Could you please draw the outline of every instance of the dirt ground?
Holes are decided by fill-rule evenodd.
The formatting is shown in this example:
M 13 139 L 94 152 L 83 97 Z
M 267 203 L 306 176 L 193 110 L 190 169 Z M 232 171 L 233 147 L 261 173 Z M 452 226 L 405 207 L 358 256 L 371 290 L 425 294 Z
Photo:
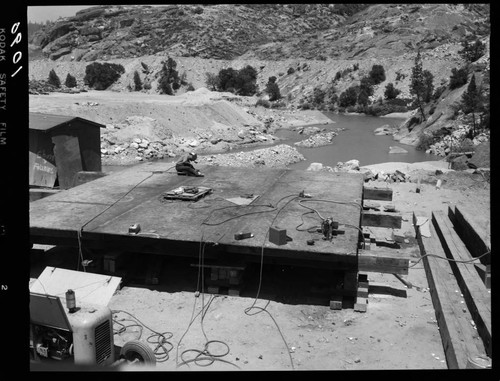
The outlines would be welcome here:
M 245 284 L 240 296 L 212 295 L 205 292 L 197 294 L 198 269 L 190 265 L 194 259 L 167 259 L 164 264 L 160 285 L 148 287 L 126 285 L 116 292 L 108 306 L 114 311 L 115 329 L 131 325 L 115 336 L 115 345 L 121 347 L 126 341 L 138 338 L 151 341 L 149 345 L 153 349 L 157 348 L 158 332 L 167 340 L 157 351 L 158 361 L 155 367 L 145 369 L 161 371 L 306 370 L 383 370 L 406 369 L 447 369 L 447 364 L 423 265 L 418 259 L 419 253 L 411 218 L 413 212 L 430 217 L 431 211 L 444 210 L 453 205 L 475 211 L 479 223 L 489 224 L 490 188 L 481 175 L 462 172 L 451 172 L 439 175 L 443 184 L 439 190 L 432 181 L 421 183 L 421 193 L 415 193 L 416 183 L 394 183 L 370 182 L 371 186 L 393 188 L 393 203 L 403 217 L 403 223 L 399 233 L 405 236 L 405 241 L 398 250 L 411 256 L 409 275 L 402 277 L 413 285 L 410 289 L 392 274 L 367 273 L 370 284 L 367 312 L 356 312 L 350 307 L 339 310 L 330 310 L 327 298 L 319 291 L 335 275 L 328 271 L 264 264 L 261 277 L 259 263 L 252 264 L 247 272 Z M 214 361 L 189 361 L 205 350 L 216 357 Z M 32 277 L 42 270 L 32 266 Z M 125 366 L 124 371 L 137 369 Z M 138 321 L 143 327 L 134 326 Z

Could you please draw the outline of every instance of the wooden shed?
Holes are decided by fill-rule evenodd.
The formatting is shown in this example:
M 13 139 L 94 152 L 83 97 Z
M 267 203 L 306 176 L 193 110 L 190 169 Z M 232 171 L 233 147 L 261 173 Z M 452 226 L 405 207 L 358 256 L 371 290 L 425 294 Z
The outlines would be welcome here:
M 29 185 L 53 188 L 57 186 L 62 189 L 74 187 L 77 174 L 82 171 L 101 172 L 100 133 L 100 128 L 104 125 L 78 117 L 29 112 Z

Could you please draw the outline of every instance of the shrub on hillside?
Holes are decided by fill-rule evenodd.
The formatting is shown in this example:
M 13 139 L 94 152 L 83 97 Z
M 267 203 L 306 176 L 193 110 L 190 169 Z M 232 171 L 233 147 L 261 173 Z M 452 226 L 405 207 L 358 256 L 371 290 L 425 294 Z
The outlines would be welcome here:
M 294 73 L 295 71 L 295 69 L 291 67 L 290 67 L 287 72 L 288 75 L 290 75 Z
M 125 71 L 122 65 L 111 63 L 102 63 L 95 62 L 86 66 L 86 73 L 84 79 L 84 83 L 89 86 L 97 90 L 104 90 L 116 82 Z
M 377 116 L 381 116 L 397 112 L 404 112 L 408 111 L 408 107 L 404 105 L 387 103 L 379 104 L 380 103 L 376 103 L 372 105 L 368 107 L 367 106 L 366 112 L 368 115 Z
M 468 79 L 467 70 L 463 68 L 458 69 L 453 67 L 451 77 L 450 75 L 449 88 L 452 90 L 461 87 L 467 83 Z
M 164 62 L 160 73 L 160 78 L 158 82 L 158 89 L 161 94 L 173 95 L 174 91 L 180 88 L 180 79 L 178 73 L 176 69 L 177 65 L 176 61 L 169 57 L 168 57 L 166 62 Z
M 346 107 L 353 106 L 356 104 L 357 100 L 357 92 L 355 88 L 354 87 L 350 87 L 340 94 L 339 101 L 339 106 L 344 108 Z
M 458 52 L 466 61 L 471 63 L 476 61 L 483 56 L 486 50 L 486 46 L 478 38 L 474 43 L 470 44 L 468 40 L 462 41 L 462 45 L 463 49 Z
M 266 108 L 270 108 L 271 107 L 271 103 L 267 100 L 263 99 L 258 99 L 255 106 L 261 106 Z
M 66 78 L 65 81 L 65 86 L 69 88 L 73 88 L 77 86 L 77 82 L 75 77 L 68 73 Z
M 248 65 L 240 70 L 236 70 L 232 68 L 221 69 L 217 77 L 217 91 L 224 91 L 236 93 L 240 95 L 249 96 L 254 95 L 257 91 L 257 87 L 256 83 L 257 77 L 257 71 L 252 66 Z
M 49 73 L 48 79 L 48 83 L 53 86 L 57 88 L 59 88 L 61 84 L 60 80 L 56 73 L 54 69 L 52 69 Z
M 401 92 L 402 91 L 394 87 L 395 86 L 391 83 L 388 83 L 385 88 L 384 95 L 385 99 L 389 100 L 397 98 L 397 97 Z
M 438 100 L 446 89 L 446 86 L 443 85 L 435 89 L 434 93 L 432 97 L 432 100 Z
M 271 103 L 271 108 L 276 109 L 280 108 L 284 108 L 286 107 L 286 103 L 282 100 L 280 100 Z
M 385 81 L 386 77 L 385 75 L 385 71 L 382 65 L 373 65 L 369 75 L 375 85 L 376 85 L 384 81 Z

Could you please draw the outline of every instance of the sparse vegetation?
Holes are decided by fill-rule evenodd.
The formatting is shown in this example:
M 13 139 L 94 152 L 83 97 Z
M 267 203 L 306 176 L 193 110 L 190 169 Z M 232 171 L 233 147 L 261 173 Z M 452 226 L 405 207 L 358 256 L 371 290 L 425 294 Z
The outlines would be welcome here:
M 254 95 L 257 91 L 257 87 L 256 83 L 257 77 L 257 72 L 252 66 L 248 65 L 240 70 L 234 70 L 233 68 L 223 69 L 218 73 L 217 88 L 218 91 L 225 91 L 232 92 L 239 95 L 248 96 Z
M 52 69 L 49 73 L 48 79 L 48 83 L 53 86 L 57 88 L 60 88 L 61 83 L 59 78 L 54 69 Z
M 158 89 L 161 94 L 174 95 L 174 92 L 179 89 L 181 85 L 180 80 L 178 73 L 176 69 L 178 63 L 170 57 L 168 57 L 167 61 L 163 63 L 162 69 L 160 73 L 160 79 L 158 83 Z
M 350 87 L 339 95 L 339 106 L 342 107 L 347 107 L 356 105 L 357 99 L 357 92 L 355 87 Z
M 84 83 L 89 86 L 97 90 L 104 90 L 116 82 L 125 71 L 122 65 L 111 63 L 103 63 L 95 62 L 86 66 L 86 73 L 84 79 Z
M 385 99 L 389 100 L 397 98 L 397 97 L 401 92 L 402 91 L 394 87 L 393 83 L 388 83 L 385 88 L 384 95 Z
M 136 70 L 134 73 L 134 90 L 137 91 L 141 91 L 143 87 L 143 85 L 138 72 Z
M 373 65 L 371 70 L 369 74 L 369 76 L 375 86 L 376 85 L 381 83 L 386 80 L 385 71 L 382 65 Z
M 69 88 L 73 88 L 77 86 L 77 83 L 76 78 L 69 73 L 68 73 L 65 80 L 65 86 Z
M 268 82 L 266 85 L 266 90 L 265 90 L 268 94 L 269 95 L 269 99 L 271 102 L 274 101 L 279 100 L 281 97 L 280 91 L 278 86 L 276 83 L 277 78 L 274 76 L 270 76 Z
M 470 63 L 472 63 L 476 61 L 484 55 L 486 48 L 485 44 L 484 44 L 477 38 L 474 43 L 471 44 L 468 39 L 462 40 L 462 45 L 463 49 L 458 52 L 462 57 L 465 60 Z
M 412 69 L 412 73 L 410 85 L 410 94 L 414 95 L 416 104 L 420 111 L 422 117 L 424 121 L 426 120 L 423 105 L 431 100 L 433 91 L 433 75 L 427 70 L 423 70 L 421 56 L 420 51 L 418 51 L 414 62 L 414 66 Z
M 458 68 L 452 68 L 452 73 L 450 77 L 449 86 L 450 90 L 452 90 L 460 87 L 466 84 L 468 79 L 467 76 L 467 70 L 464 68 L 456 69 Z

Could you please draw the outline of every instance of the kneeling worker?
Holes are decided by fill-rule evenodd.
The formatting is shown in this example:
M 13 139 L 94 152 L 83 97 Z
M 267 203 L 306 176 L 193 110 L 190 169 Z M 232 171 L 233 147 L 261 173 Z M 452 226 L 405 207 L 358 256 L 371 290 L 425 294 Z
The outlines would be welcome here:
M 180 174 L 184 173 L 188 176 L 192 176 L 203 177 L 204 175 L 198 170 L 196 170 L 190 162 L 192 161 L 196 163 L 197 155 L 196 153 L 187 153 L 181 156 L 181 157 L 176 164 L 176 171 Z

